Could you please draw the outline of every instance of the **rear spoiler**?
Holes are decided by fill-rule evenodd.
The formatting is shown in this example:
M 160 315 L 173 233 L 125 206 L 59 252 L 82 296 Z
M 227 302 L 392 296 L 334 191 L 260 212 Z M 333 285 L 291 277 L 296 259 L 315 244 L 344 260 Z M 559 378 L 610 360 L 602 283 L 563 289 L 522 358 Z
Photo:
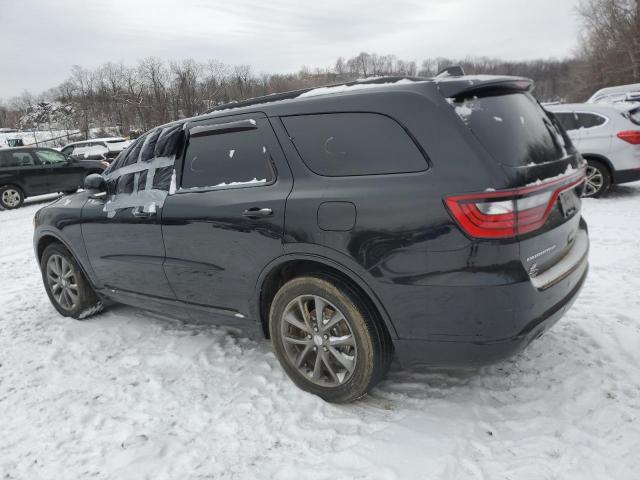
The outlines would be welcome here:
M 435 78 L 434 80 L 440 93 L 446 98 L 465 97 L 476 95 L 485 95 L 497 93 L 516 92 L 529 92 L 533 90 L 534 84 L 533 80 L 524 77 L 506 76 L 476 75 L 470 75 L 468 76 Z

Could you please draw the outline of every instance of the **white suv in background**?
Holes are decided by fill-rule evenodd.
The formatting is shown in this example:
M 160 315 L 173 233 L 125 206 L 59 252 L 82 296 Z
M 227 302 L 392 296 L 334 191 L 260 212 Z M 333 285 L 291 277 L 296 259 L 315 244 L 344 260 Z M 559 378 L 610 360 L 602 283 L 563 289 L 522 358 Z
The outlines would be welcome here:
M 107 138 L 97 138 L 84 141 L 71 143 L 64 146 L 60 151 L 67 155 L 80 160 L 104 160 L 111 162 L 121 152 L 128 147 L 131 141 L 121 137 L 111 137 Z
M 564 127 L 576 148 L 588 162 L 587 183 L 584 196 L 591 197 L 598 197 L 606 193 L 610 185 L 640 180 L 640 104 L 625 103 L 607 104 L 584 103 L 586 104 L 566 104 L 548 105 L 544 108 L 553 113 Z
M 640 101 L 640 83 L 631 84 L 609 87 L 601 89 L 596 92 L 588 99 L 586 103 L 613 103 L 631 101 Z

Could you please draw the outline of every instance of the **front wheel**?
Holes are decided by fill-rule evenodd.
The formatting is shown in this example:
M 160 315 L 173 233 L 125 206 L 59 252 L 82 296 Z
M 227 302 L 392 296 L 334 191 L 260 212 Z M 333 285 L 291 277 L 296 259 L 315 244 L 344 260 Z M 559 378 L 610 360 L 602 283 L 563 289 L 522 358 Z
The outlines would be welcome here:
M 587 164 L 586 176 L 587 176 L 584 194 L 584 197 L 589 197 L 598 198 L 605 194 L 609 189 L 611 185 L 611 176 L 606 166 L 600 162 L 588 159 Z
M 46 292 L 52 304 L 61 315 L 78 319 L 83 319 L 101 310 L 102 306 L 93 289 L 88 282 L 79 266 L 69 251 L 60 244 L 54 243 L 45 248 L 41 260 L 40 266 Z
M 364 396 L 385 374 L 390 363 L 392 349 L 390 339 L 386 331 L 367 304 L 349 285 L 337 278 L 319 276 L 294 278 L 281 287 L 274 298 L 270 312 L 270 333 L 275 353 L 284 369 L 297 386 L 330 402 L 349 402 Z
M 21 189 L 14 186 L 10 185 L 6 186 L 0 187 L 0 206 L 7 210 L 12 209 L 18 208 L 23 204 L 24 200 L 24 195 Z

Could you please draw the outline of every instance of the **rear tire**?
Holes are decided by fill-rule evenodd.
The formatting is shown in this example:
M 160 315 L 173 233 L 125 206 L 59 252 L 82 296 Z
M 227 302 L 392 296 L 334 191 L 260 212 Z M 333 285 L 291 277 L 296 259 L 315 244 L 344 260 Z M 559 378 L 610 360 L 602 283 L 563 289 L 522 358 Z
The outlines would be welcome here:
M 328 275 L 317 275 L 294 278 L 283 285 L 275 295 L 270 311 L 269 320 L 270 335 L 275 353 L 285 371 L 297 386 L 330 402 L 342 403 L 353 401 L 363 396 L 385 376 L 390 364 L 393 350 L 390 337 L 372 309 L 350 285 L 338 278 Z M 322 312 L 320 318 L 315 312 Z
M 590 198 L 599 198 L 607 193 L 611 186 L 611 175 L 605 164 L 597 160 L 587 159 L 587 179 L 583 196 Z
M 52 304 L 61 315 L 78 319 L 84 319 L 102 310 L 102 304 L 93 290 L 73 256 L 65 247 L 58 243 L 53 243 L 46 247 L 41 258 L 40 266 L 45 289 Z
M 19 208 L 23 204 L 24 200 L 24 194 L 20 188 L 16 186 L 12 185 L 6 185 L 1 187 L 0 188 L 0 206 L 7 210 Z

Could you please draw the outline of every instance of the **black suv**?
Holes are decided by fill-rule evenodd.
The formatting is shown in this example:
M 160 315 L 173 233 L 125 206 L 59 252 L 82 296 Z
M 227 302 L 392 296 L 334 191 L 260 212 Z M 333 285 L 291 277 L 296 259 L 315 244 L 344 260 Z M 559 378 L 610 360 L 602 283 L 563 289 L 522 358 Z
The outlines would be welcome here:
M 47 294 L 60 314 L 81 319 L 99 310 L 106 299 L 192 319 L 258 326 L 271 341 L 282 366 L 297 385 L 330 401 L 345 402 L 361 397 L 384 376 L 395 353 L 402 365 L 461 366 L 493 362 L 517 352 L 557 321 L 574 301 L 587 275 L 588 235 L 581 211 L 585 164 L 558 123 L 530 96 L 531 81 L 515 77 L 464 76 L 439 79 L 388 78 L 266 97 L 226 106 L 208 114 L 156 128 L 135 141 L 101 176 L 88 177 L 85 191 L 41 209 L 36 215 L 34 245 Z
M 7 209 L 12 209 L 20 207 L 26 197 L 57 192 L 73 193 L 82 185 L 87 175 L 102 172 L 108 163 L 98 161 L 79 161 L 71 158 L 53 149 L 24 147 L 20 148 L 0 149 L 0 207 Z

